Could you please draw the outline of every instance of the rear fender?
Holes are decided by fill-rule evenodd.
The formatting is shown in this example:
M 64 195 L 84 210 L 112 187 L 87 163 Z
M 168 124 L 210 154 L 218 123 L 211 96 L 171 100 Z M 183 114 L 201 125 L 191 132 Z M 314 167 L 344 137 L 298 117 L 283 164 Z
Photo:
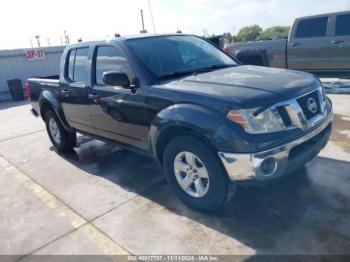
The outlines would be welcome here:
M 260 66 L 269 66 L 268 54 L 266 50 L 264 49 L 245 49 L 239 50 L 239 49 L 235 52 L 234 56 L 235 58 L 244 64 L 252 64 Z M 260 58 L 257 60 L 261 62 L 258 63 L 248 63 L 256 60 L 252 59 L 254 58 Z
M 62 106 L 58 99 L 57 100 L 57 96 L 50 91 L 46 90 L 45 90 L 39 95 L 39 100 L 40 114 L 43 120 L 45 120 L 45 115 L 42 115 L 42 108 L 48 106 L 54 110 L 64 128 L 69 131 L 72 131 L 72 129 L 69 125 L 65 117 Z

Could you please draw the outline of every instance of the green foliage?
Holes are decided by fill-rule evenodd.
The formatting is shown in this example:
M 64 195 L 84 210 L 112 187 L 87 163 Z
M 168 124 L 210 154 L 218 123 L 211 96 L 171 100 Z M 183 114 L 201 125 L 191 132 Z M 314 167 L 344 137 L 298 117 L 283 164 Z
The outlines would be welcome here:
M 269 28 L 263 31 L 261 27 L 258 25 L 250 25 L 252 26 L 247 26 L 242 28 L 238 33 L 237 36 L 233 37 L 234 42 L 243 42 L 259 40 L 269 40 L 274 38 L 275 37 L 285 37 L 289 35 L 290 27 L 288 26 L 277 26 Z
M 257 40 L 269 40 L 274 38 L 275 37 L 280 36 L 285 37 L 289 35 L 290 27 L 288 26 L 276 26 L 267 29 L 260 34 L 256 39 Z
M 263 31 L 261 27 L 257 25 L 251 25 L 253 26 L 248 26 L 241 29 L 238 33 L 236 37 L 236 38 L 239 42 L 243 42 L 252 41 L 256 39 L 262 32 Z

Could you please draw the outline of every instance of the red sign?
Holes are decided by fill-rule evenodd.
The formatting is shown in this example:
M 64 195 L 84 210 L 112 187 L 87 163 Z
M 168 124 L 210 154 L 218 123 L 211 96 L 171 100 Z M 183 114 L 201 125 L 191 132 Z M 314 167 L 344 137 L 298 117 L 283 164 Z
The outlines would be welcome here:
M 31 49 L 33 50 L 28 50 L 26 53 L 27 60 L 30 61 L 40 60 L 45 59 L 45 53 L 43 49 Z

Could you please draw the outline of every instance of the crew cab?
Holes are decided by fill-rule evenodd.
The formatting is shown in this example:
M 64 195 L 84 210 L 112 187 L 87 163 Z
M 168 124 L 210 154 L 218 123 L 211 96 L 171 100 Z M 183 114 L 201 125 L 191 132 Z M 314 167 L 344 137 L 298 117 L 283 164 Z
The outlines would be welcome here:
M 319 80 L 308 73 L 254 66 L 244 66 L 213 45 L 196 36 L 177 34 L 173 35 L 145 35 L 129 37 L 117 37 L 106 40 L 74 44 L 67 47 L 62 56 L 59 76 L 29 79 L 26 86 L 32 107 L 32 113 L 45 121 L 48 135 L 56 149 L 62 152 L 73 149 L 76 145 L 76 132 L 114 143 L 157 160 L 164 167 L 166 178 L 176 195 L 188 206 L 204 211 L 211 211 L 221 207 L 233 196 L 238 185 L 249 186 L 269 182 L 299 169 L 316 156 L 329 140 L 332 123 L 332 103 L 326 96 Z
M 225 50 L 232 56 L 239 60 L 244 64 L 249 64 L 307 71 L 315 74 L 319 76 L 346 77 L 350 77 L 350 11 L 304 17 L 296 19 L 293 25 L 288 39 L 280 39 L 264 41 L 256 41 L 244 43 L 237 43 L 227 45 Z

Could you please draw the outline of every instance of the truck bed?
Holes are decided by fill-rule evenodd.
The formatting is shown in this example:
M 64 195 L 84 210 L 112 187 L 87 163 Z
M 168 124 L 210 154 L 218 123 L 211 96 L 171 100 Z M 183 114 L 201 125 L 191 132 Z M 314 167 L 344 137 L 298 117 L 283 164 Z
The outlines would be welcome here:
M 40 106 L 38 102 L 39 100 L 40 95 L 42 95 L 45 90 L 49 90 L 54 93 L 59 94 L 59 76 L 57 75 L 53 75 L 51 76 L 29 78 L 27 81 L 26 90 L 27 88 L 27 94 L 29 95 L 32 107 L 37 114 L 40 112 Z
M 258 41 L 243 43 L 237 43 L 227 46 L 227 50 L 229 54 L 236 58 L 244 64 L 251 64 L 260 65 L 262 64 L 268 66 L 280 68 L 286 68 L 287 39 L 279 39 L 277 40 Z M 264 59 L 264 61 L 256 61 L 256 63 L 253 61 L 242 61 L 246 58 L 253 59 Z

